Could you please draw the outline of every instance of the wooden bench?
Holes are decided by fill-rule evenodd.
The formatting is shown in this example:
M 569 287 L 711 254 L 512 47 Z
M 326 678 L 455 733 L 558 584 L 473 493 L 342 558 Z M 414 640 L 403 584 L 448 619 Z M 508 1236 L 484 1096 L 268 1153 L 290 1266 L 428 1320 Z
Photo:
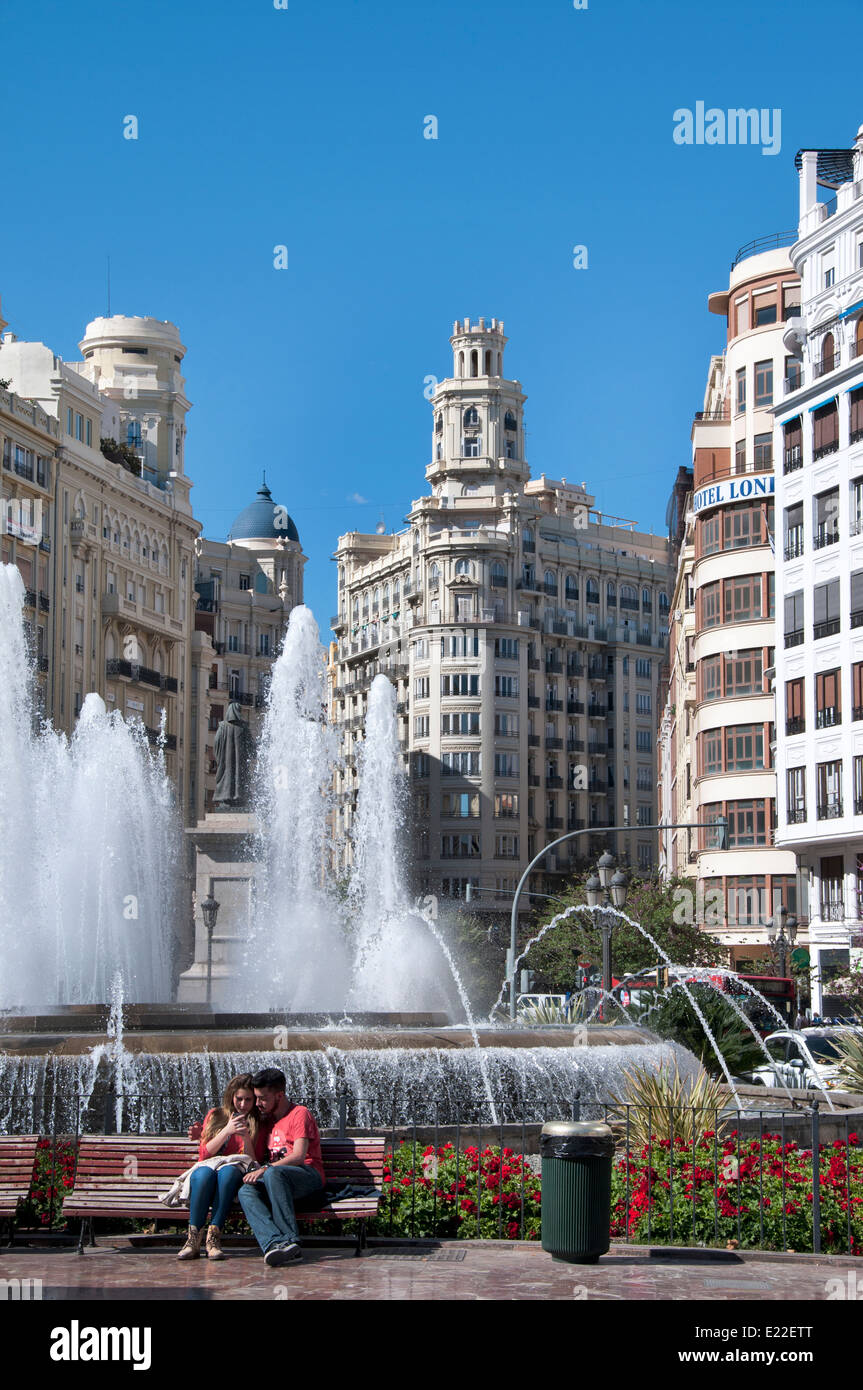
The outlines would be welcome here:
M 81 1220 L 78 1251 L 84 1253 L 85 1228 L 89 1228 L 90 1244 L 94 1246 L 93 1221 L 97 1218 L 118 1218 L 182 1223 L 188 1216 L 187 1208 L 168 1208 L 157 1197 L 172 1185 L 173 1180 L 198 1160 L 198 1143 L 177 1137 L 119 1135 L 115 1136 L 81 1136 L 73 1187 L 63 1205 L 64 1216 Z M 372 1187 L 381 1192 L 386 1139 L 368 1136 L 348 1139 L 321 1139 L 327 1185 Z M 357 1255 L 366 1245 L 366 1221 L 377 1214 L 380 1196 L 346 1198 L 314 1210 L 297 1206 L 297 1222 L 309 1223 L 321 1219 L 358 1220 Z
M 39 1137 L 35 1135 L 19 1136 L 5 1136 L 0 1136 L 0 1220 L 8 1223 L 10 1247 L 14 1239 L 14 1223 L 19 1203 L 27 1199 L 31 1189 Z

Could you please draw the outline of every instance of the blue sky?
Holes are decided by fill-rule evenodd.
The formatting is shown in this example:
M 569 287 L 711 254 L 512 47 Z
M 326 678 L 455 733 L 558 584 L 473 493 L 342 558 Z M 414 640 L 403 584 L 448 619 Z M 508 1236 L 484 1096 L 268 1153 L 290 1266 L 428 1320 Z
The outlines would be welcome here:
M 265 0 L 125 3 L 6 0 L 0 104 L 3 155 L 0 284 L 3 315 L 18 336 L 43 340 L 71 359 L 88 320 L 106 311 L 106 256 L 111 255 L 112 311 L 171 319 L 183 334 L 190 413 L 187 464 L 205 534 L 219 540 L 266 473 L 274 495 L 293 514 L 307 555 L 306 596 L 325 631 L 336 604 L 333 547 L 347 529 L 399 528 L 412 499 L 424 493 L 432 425 L 423 378 L 450 372 L 449 336 L 454 318 L 503 317 L 508 335 L 507 370 L 527 391 L 528 456 L 533 473 L 586 481 L 601 508 L 661 532 L 675 469 L 688 461 L 691 414 L 701 407 L 709 355 L 723 345 L 723 323 L 705 308 L 708 292 L 724 287 L 738 245 L 797 223 L 796 149 L 850 146 L 863 114 L 853 78 L 854 37 L 861 29 L 858 3 L 824 0 L 816 12 L 800 3 L 686 3 L 592 0 L 580 11 L 568 0 L 445 0 L 425 5 L 395 0 L 290 0 L 286 11 Z M 702 100 L 709 107 L 781 108 L 781 151 L 769 157 L 757 146 L 676 145 L 673 112 Z M 574 245 L 588 246 L 588 269 L 572 269 Z M 273 247 L 288 246 L 288 270 L 273 269 Z M 123 119 L 138 116 L 139 140 L 123 139 Z M 422 138 L 427 115 L 438 117 L 438 140 Z

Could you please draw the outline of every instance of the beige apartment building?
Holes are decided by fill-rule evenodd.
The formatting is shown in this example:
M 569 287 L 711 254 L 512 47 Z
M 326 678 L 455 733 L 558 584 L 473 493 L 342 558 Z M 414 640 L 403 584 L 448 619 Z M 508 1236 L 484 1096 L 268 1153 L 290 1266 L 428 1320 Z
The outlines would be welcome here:
M 776 794 L 773 674 L 776 636 L 775 610 L 773 405 L 788 371 L 783 337 L 788 319 L 799 313 L 800 283 L 785 248 L 793 236 L 780 235 L 740 248 L 726 290 L 709 295 L 708 309 L 726 319 L 726 351 L 711 358 L 703 406 L 692 426 L 692 490 L 682 507 L 672 609 L 668 673 L 659 733 L 660 812 L 663 823 L 727 823 L 727 847 L 722 850 L 714 830 L 670 830 L 662 836 L 663 872 L 693 877 L 695 919 L 727 948 L 733 965 L 764 955 L 768 949 L 767 924 L 781 906 L 802 918 L 798 942 L 806 944 L 805 904 L 800 895 L 795 855 L 775 847 Z
M 184 459 L 186 400 L 181 368 L 185 351 L 175 325 L 151 319 L 118 316 L 93 320 L 80 344 L 83 361 L 67 364 L 42 343 L 20 341 L 7 332 L 0 346 L 0 377 L 9 380 L 11 393 L 47 418 L 54 445 L 50 513 L 43 527 L 44 544 L 39 553 L 32 585 L 45 616 L 41 662 L 46 663 L 45 711 L 57 727 L 71 732 L 86 692 L 96 691 L 128 718 L 142 721 L 153 743 L 164 733 L 167 764 L 185 817 L 190 814 L 190 673 L 194 604 L 194 544 L 201 528 L 192 516 Z M 107 457 L 99 443 L 105 438 L 122 447 L 106 446 L 113 457 Z
M 306 560 L 294 522 L 263 481 L 253 501 L 234 520 L 225 543 L 200 538 L 196 543 L 195 585 L 197 601 L 192 647 L 191 697 L 192 701 L 191 802 L 197 822 L 211 809 L 215 782 L 214 734 L 231 701 L 241 704 L 254 736 L 258 736 L 273 662 L 277 657 L 292 608 L 303 602 L 303 573 Z
M 415 889 L 457 899 L 472 885 L 479 908 L 504 909 L 524 868 L 538 850 L 569 830 L 595 831 L 549 855 L 533 878 L 535 892 L 560 884 L 560 875 L 609 845 L 646 870 L 656 861 L 656 757 L 654 738 L 659 672 L 666 646 L 671 576 L 668 539 L 638 532 L 635 523 L 598 513 L 586 484 L 532 476 L 525 456 L 524 395 L 519 382 L 505 375 L 503 321 L 456 322 L 452 337 L 453 375 L 438 383 L 432 399 L 432 456 L 425 473 L 431 491 L 412 505 L 406 529 L 397 535 L 348 533 L 337 542 L 338 602 L 331 659 L 332 712 L 342 738 L 343 766 L 337 778 L 336 827 L 340 869 L 349 862 L 357 746 L 362 737 L 369 686 L 380 670 L 397 684 L 399 728 L 412 799 Z M 604 831 L 615 824 L 633 827 L 615 843 Z

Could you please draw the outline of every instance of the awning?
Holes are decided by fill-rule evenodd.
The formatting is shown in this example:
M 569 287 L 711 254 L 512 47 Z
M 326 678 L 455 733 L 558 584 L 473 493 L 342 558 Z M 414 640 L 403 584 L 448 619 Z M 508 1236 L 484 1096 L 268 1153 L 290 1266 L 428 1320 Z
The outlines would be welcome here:
M 808 407 L 808 414 L 828 406 L 833 403 L 836 403 L 838 408 L 838 396 L 835 395 Z
M 863 308 L 863 300 L 860 300 L 838 315 L 840 321 L 845 319 Z

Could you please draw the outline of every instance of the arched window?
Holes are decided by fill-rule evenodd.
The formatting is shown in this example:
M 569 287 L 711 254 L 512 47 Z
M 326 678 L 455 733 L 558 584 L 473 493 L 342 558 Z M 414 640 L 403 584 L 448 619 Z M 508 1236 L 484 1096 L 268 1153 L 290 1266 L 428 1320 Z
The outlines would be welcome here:
M 565 581 L 565 597 L 567 601 L 577 601 L 579 596 L 578 591 L 578 584 L 576 576 L 567 573 Z
M 505 412 L 505 419 L 504 423 L 506 431 L 517 431 L 517 421 L 515 415 L 510 411 Z
M 389 611 L 390 605 L 390 593 L 389 584 L 385 584 L 383 588 L 382 599 L 384 611 Z
M 534 544 L 534 534 L 531 528 L 527 526 L 524 526 L 522 534 L 524 548 L 533 548 Z
M 460 351 L 458 355 L 458 377 L 463 378 L 464 376 L 464 369 L 465 365 L 464 352 Z
M 490 568 L 490 585 L 494 588 L 505 588 L 507 583 L 506 567 L 500 561 L 494 561 Z
M 484 373 L 487 377 L 492 375 L 492 354 L 490 350 L 486 350 L 484 357 Z
M 470 373 L 471 377 L 478 377 L 478 350 L 474 348 L 471 352 L 470 363 Z
M 362 596 L 362 605 L 364 618 L 368 616 L 370 599 L 369 592 L 365 591 Z
M 633 585 L 623 584 L 620 590 L 620 608 L 637 609 L 638 605 L 638 596 L 637 591 Z
M 461 576 L 469 576 L 471 573 L 471 562 L 467 559 L 458 559 L 455 564 L 455 574 Z
M 440 568 L 437 562 L 433 562 L 429 569 L 429 583 L 432 588 L 437 588 L 440 581 Z
M 477 427 L 479 424 L 479 416 L 475 405 L 471 405 L 464 412 L 463 421 L 464 427 Z
M 599 601 L 599 587 L 598 582 L 595 578 L 591 577 L 586 580 L 586 603 L 594 605 L 598 605 Z
M 855 342 L 855 357 L 863 356 L 863 315 L 856 321 Z
M 127 446 L 134 449 L 140 449 L 142 446 L 142 435 L 140 422 L 131 419 L 127 424 Z
M 400 588 L 400 581 L 396 579 L 393 586 L 393 605 L 395 609 L 399 606 L 401 589 Z
M 558 591 L 557 578 L 553 571 L 547 569 L 544 573 L 544 589 L 547 594 L 556 596 Z
M 437 434 L 441 434 L 443 431 L 443 424 L 442 413 L 439 412 L 436 417 L 435 429 Z
M 822 341 L 821 348 L 821 354 L 820 375 L 833 370 L 835 363 L 835 345 L 834 338 L 832 333 L 827 333 Z
M 439 442 L 437 442 L 436 447 L 436 461 L 442 460 L 443 456 L 442 444 Z
M 372 609 L 375 614 L 379 611 L 380 605 L 380 591 L 379 587 L 375 587 L 372 598 Z
M 669 610 L 670 604 L 668 593 L 660 592 L 659 597 L 659 611 L 663 614 L 667 614 Z
M 606 598 L 607 607 L 616 607 L 617 600 L 616 595 L 616 586 L 612 581 L 608 581 L 607 584 L 607 600 Z
M 642 604 L 642 608 L 652 608 L 652 598 L 650 589 L 645 587 L 642 590 L 641 600 Z
M 359 599 L 355 597 L 353 601 L 352 608 L 352 617 L 354 621 L 358 621 L 359 617 Z

